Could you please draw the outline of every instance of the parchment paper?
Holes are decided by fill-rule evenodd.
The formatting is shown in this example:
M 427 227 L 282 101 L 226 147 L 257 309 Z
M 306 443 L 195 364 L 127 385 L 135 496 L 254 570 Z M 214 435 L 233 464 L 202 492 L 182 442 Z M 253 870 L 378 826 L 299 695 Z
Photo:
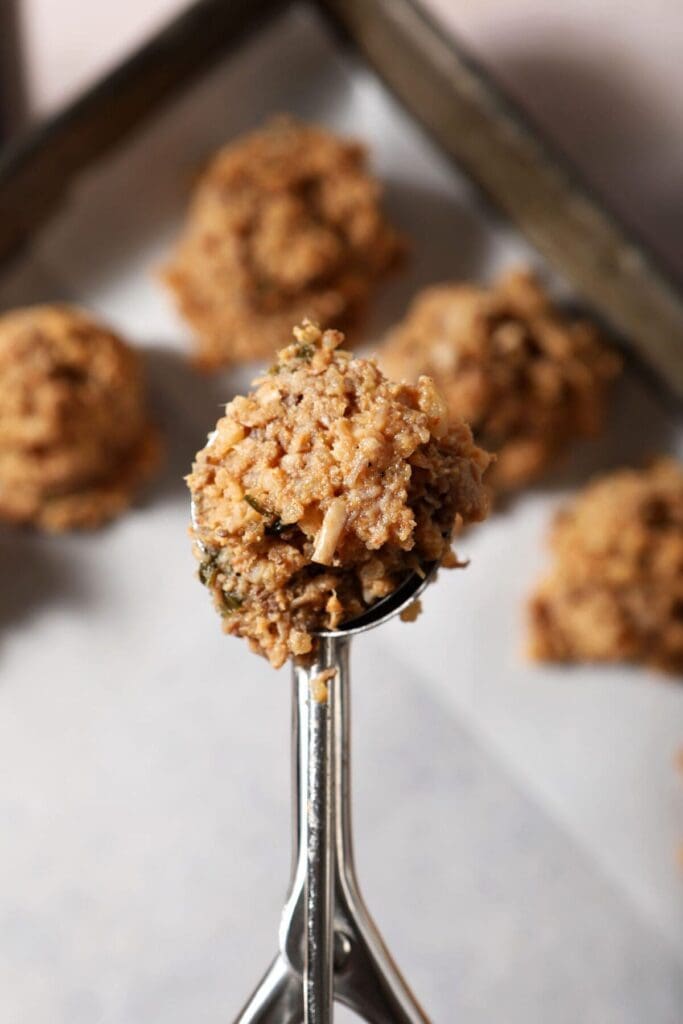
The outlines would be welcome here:
M 367 139 L 394 218 L 414 240 L 413 266 L 385 289 L 369 333 L 369 346 L 425 283 L 452 277 L 491 278 L 503 265 L 537 260 L 511 228 L 499 221 L 366 71 L 338 50 L 310 13 L 291 12 L 78 183 L 67 206 L 0 286 L 0 305 L 63 298 L 83 303 L 110 321 L 147 352 L 155 412 L 168 437 L 168 463 L 135 510 L 98 534 L 58 538 L 0 532 L 0 1007 L 8 1024 L 170 1024 L 232 1020 L 275 949 L 277 923 L 289 872 L 289 679 L 222 634 L 204 591 L 193 578 L 183 475 L 228 398 L 247 383 L 255 367 L 206 380 L 187 368 L 188 337 L 154 276 L 180 223 L 192 178 L 213 148 L 273 112 L 288 110 Z M 443 573 L 414 625 L 394 623 L 358 642 L 353 653 L 356 829 L 360 873 L 368 901 L 393 951 L 435 1022 L 677 1024 L 683 1017 L 683 883 L 676 850 L 683 838 L 683 783 L 674 770 L 675 751 L 683 744 L 683 688 L 639 669 L 540 669 L 523 660 L 522 601 L 543 562 L 543 533 L 557 503 L 590 473 L 658 450 L 681 450 L 681 427 L 663 396 L 630 371 L 617 394 L 609 434 L 579 452 L 541 488 L 517 500 L 463 540 L 460 551 L 473 559 L 466 572 Z

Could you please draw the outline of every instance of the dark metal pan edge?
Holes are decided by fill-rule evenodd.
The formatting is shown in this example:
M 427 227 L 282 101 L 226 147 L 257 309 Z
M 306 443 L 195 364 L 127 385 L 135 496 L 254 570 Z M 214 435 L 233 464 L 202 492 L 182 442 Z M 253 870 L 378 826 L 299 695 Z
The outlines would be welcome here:
M 588 190 L 565 158 L 558 155 L 461 46 L 443 32 L 413 0 L 311 0 L 369 62 L 420 124 L 567 279 L 678 397 L 683 397 L 683 298 L 649 251 Z M 199 0 L 67 108 L 0 153 L 0 262 L 17 251 L 57 205 L 74 175 L 106 151 L 242 39 L 289 5 L 289 0 Z
M 319 0 L 321 7 L 374 68 L 410 113 L 547 259 L 612 326 L 678 397 L 683 397 L 683 295 L 649 250 L 588 188 L 570 162 L 553 148 L 460 44 L 436 24 L 415 0 Z
M 222 55 L 264 24 L 273 15 L 287 6 L 288 0 L 199 0 L 164 27 L 144 45 L 65 108 L 0 151 L 0 262 L 16 253 L 60 201 L 75 174 L 102 155 L 189 82 L 212 66 Z

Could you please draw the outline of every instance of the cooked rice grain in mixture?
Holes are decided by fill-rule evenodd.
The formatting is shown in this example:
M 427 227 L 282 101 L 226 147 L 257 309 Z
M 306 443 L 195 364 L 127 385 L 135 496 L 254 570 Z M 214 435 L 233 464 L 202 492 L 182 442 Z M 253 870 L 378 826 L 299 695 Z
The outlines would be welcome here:
M 122 511 L 131 501 L 136 488 L 158 463 L 159 439 L 147 420 L 142 372 L 139 356 L 117 336 L 77 308 L 44 305 L 14 311 L 0 316 L 0 518 L 19 523 L 30 523 L 50 531 L 95 527 Z
M 678 674 L 683 673 L 683 468 L 674 459 L 662 458 L 646 470 L 620 470 L 594 481 L 558 515 L 551 537 L 554 565 L 533 596 L 530 607 L 532 656 L 541 660 L 572 662 L 641 662 Z
M 457 564 L 449 550 L 455 517 L 467 522 L 483 519 L 487 511 L 482 476 L 490 457 L 475 445 L 466 424 L 449 425 L 444 402 L 426 376 L 413 386 L 390 383 L 371 360 L 355 359 L 339 348 L 344 335 L 306 323 L 294 331 L 295 341 L 280 352 L 270 372 L 256 381 L 254 393 L 231 401 L 206 447 L 199 453 L 188 481 L 195 507 L 194 533 L 201 580 L 210 588 L 226 632 L 247 638 L 252 649 L 265 655 L 278 668 L 290 656 L 307 655 L 313 648 L 315 630 L 334 629 L 392 592 L 409 572 L 430 561 Z
M 273 119 L 265 127 L 224 147 L 213 159 L 196 188 L 184 234 L 165 273 L 180 310 L 195 331 L 199 362 L 208 368 L 271 356 L 297 323 L 309 316 L 324 326 L 334 324 L 348 331 L 357 325 L 377 281 L 400 259 L 405 247 L 381 210 L 381 187 L 368 171 L 366 149 L 355 141 L 340 139 L 325 130 L 286 118 Z
M 394 379 L 416 380 L 420 374 L 430 375 L 445 398 L 452 420 L 465 419 L 471 426 L 476 440 L 498 456 L 486 481 L 500 492 L 522 487 L 542 474 L 575 437 L 593 436 L 601 430 L 608 384 L 619 371 L 620 361 L 602 342 L 596 327 L 586 320 L 570 320 L 558 311 L 533 276 L 525 272 L 509 273 L 490 289 L 468 284 L 447 284 L 426 288 L 414 301 L 404 321 L 391 332 L 380 355 L 380 365 Z

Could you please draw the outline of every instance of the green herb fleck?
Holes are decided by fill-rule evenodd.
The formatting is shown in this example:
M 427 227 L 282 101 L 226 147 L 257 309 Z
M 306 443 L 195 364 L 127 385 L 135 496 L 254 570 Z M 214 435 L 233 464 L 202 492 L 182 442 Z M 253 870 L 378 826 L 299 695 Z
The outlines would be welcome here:
M 276 536 L 283 532 L 287 527 L 282 522 L 280 518 L 267 508 L 250 494 L 245 494 L 244 499 L 254 510 L 266 519 L 265 533 L 269 536 Z
M 302 344 L 297 347 L 295 351 L 295 356 L 296 358 L 309 360 L 313 357 L 315 350 L 313 346 L 309 344 Z
M 221 611 L 221 615 L 228 615 L 238 610 L 243 604 L 243 599 L 236 594 L 231 592 L 226 593 L 224 591 L 221 595 L 221 602 L 222 606 Z
M 210 555 L 207 559 L 200 564 L 198 570 L 198 576 L 201 583 L 205 586 L 209 587 L 214 585 L 218 571 L 218 567 L 216 563 L 216 555 Z
M 248 493 L 244 495 L 244 499 L 247 504 L 258 513 L 264 517 L 272 515 L 258 500 Z

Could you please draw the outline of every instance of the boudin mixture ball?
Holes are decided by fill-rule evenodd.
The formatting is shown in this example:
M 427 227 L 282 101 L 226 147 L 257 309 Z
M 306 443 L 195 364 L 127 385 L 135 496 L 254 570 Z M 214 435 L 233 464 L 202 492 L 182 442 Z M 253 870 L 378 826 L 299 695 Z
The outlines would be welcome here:
M 602 427 L 609 383 L 619 372 L 620 360 L 602 341 L 596 327 L 587 320 L 568 319 L 557 309 L 532 275 L 514 271 L 490 288 L 466 284 L 446 284 L 427 288 L 414 301 L 404 321 L 391 332 L 380 355 L 380 364 L 393 379 L 417 380 L 420 374 L 430 375 L 445 398 L 453 422 L 463 417 L 471 426 L 476 440 L 498 456 L 486 480 L 497 492 L 508 491 L 527 485 L 552 465 L 574 439 L 596 435 Z
M 344 335 L 307 324 L 294 330 L 295 341 L 281 351 L 269 373 L 255 381 L 254 391 L 229 403 L 206 447 L 198 455 L 188 482 L 193 497 L 195 550 L 200 562 L 200 579 L 209 588 L 226 632 L 247 638 L 251 646 L 278 667 L 291 655 L 307 655 L 313 648 L 315 630 L 334 629 L 392 592 L 409 573 L 432 561 L 457 564 L 450 547 L 455 522 L 481 520 L 488 510 L 482 478 L 489 456 L 473 443 L 471 432 L 463 422 L 449 425 L 446 409 L 431 380 L 423 376 L 415 386 L 390 383 L 371 360 L 357 359 L 339 348 Z
M 366 150 L 359 143 L 336 137 L 323 129 L 280 117 L 259 130 L 224 147 L 212 160 L 197 187 L 183 234 L 165 274 L 180 310 L 195 332 L 199 363 L 208 368 L 271 356 L 296 324 L 307 316 L 324 326 L 334 324 L 348 331 L 357 325 L 378 280 L 400 259 L 405 247 L 382 213 L 380 184 L 368 172 Z
M 128 506 L 138 483 L 150 472 L 158 459 L 158 437 L 147 421 L 141 367 L 137 354 L 119 338 L 82 311 L 65 306 L 47 305 L 13 311 L 0 316 L 0 518 L 10 522 L 31 524 L 52 531 L 98 526 Z
M 647 468 L 618 470 L 593 481 L 558 514 L 551 536 L 553 567 L 537 588 L 530 605 L 531 654 L 540 660 L 566 662 L 641 662 L 679 675 L 683 674 L 683 467 L 673 458 L 661 458 Z

